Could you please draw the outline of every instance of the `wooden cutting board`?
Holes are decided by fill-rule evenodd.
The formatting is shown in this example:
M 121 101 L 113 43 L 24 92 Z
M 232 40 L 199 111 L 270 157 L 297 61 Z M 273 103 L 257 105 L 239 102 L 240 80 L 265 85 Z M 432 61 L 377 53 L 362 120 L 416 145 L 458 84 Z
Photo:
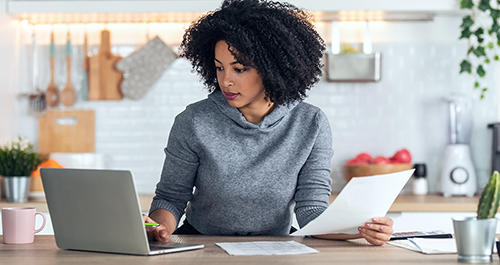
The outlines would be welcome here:
M 88 96 L 89 100 L 120 100 L 124 98 L 120 88 L 120 84 L 123 77 L 123 73 L 117 70 L 115 66 L 116 64 L 122 57 L 114 55 L 111 51 L 110 34 L 109 30 L 103 30 L 101 33 L 101 41 L 98 53 L 89 58 L 89 66 L 88 83 L 89 87 Z
M 39 151 L 44 157 L 51 153 L 56 152 L 82 153 L 95 152 L 95 114 L 94 110 L 48 110 L 45 115 L 39 117 Z

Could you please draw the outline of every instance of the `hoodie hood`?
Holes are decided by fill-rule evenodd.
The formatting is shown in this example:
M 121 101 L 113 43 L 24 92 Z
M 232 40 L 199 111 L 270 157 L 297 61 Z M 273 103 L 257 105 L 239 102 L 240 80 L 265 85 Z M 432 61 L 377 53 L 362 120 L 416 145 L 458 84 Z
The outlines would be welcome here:
M 219 88 L 214 91 L 207 97 L 210 99 L 218 106 L 222 113 L 232 120 L 241 127 L 251 129 L 265 129 L 274 127 L 284 117 L 294 108 L 300 103 L 300 101 L 296 101 L 288 105 L 282 105 L 278 106 L 259 123 L 255 124 L 248 122 L 240 111 L 236 108 L 231 106 Z

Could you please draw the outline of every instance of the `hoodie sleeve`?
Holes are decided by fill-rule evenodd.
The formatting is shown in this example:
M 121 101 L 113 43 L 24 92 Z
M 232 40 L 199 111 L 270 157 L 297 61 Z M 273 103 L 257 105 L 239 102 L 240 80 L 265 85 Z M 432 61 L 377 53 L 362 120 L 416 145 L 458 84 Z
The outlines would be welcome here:
M 321 214 L 329 205 L 328 199 L 331 192 L 331 185 L 332 181 L 330 176 L 331 170 L 330 164 L 333 155 L 332 142 L 332 136 L 329 124 L 325 114 L 320 109 L 316 116 L 316 124 L 318 131 L 313 148 L 306 162 L 300 171 L 298 179 L 297 188 L 295 195 L 295 200 L 296 204 L 295 211 L 298 223 L 301 228 Z
M 191 117 L 189 109 L 187 109 L 176 117 L 168 139 L 167 147 L 164 149 L 165 155 L 165 159 L 160 180 L 156 187 L 155 196 L 150 208 L 150 213 L 158 209 L 165 209 L 171 212 L 175 217 L 178 224 L 186 208 L 187 202 L 191 200 L 193 191 L 194 183 L 199 163 L 199 159 L 194 147 L 195 143 Z

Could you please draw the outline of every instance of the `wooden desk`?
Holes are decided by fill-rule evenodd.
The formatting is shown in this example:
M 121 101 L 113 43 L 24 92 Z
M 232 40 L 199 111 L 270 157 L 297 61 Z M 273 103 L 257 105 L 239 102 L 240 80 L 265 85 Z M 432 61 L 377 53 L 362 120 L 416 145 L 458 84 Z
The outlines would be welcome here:
M 140 256 L 61 250 L 56 247 L 54 237 L 47 235 L 36 235 L 34 244 L 20 245 L 14 245 L 0 244 L 0 259 L 2 264 L 35 264 L 39 265 L 52 264 L 119 264 L 123 265 L 132 264 L 203 264 L 207 265 L 232 264 L 256 264 L 260 265 L 273 264 L 298 264 L 302 265 L 309 264 L 393 264 L 424 264 L 428 265 L 439 264 L 458 264 L 456 254 L 434 255 L 427 255 L 388 245 L 380 246 L 371 246 L 363 239 L 348 241 L 334 241 L 300 237 L 238 237 L 192 236 L 188 235 L 172 236 L 172 240 L 177 242 L 205 244 L 205 249 L 146 257 Z M 267 241 L 290 241 L 291 239 L 316 249 L 321 252 L 314 254 L 271 256 L 231 256 L 213 243 L 222 242 Z M 498 255 L 494 254 L 494 262 L 498 263 Z M 1 235 L 0 240 L 4 240 Z

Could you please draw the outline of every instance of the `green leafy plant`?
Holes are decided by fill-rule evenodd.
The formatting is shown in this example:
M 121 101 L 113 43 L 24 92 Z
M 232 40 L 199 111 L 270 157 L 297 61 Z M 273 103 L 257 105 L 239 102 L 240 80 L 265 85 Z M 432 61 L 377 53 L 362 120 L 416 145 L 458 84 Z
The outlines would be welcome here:
M 26 141 L 19 137 L 17 141 L 13 141 L 10 145 L 6 145 L 0 148 L 0 175 L 5 177 L 18 176 L 30 176 L 31 172 L 41 163 L 41 155 L 35 152 L 32 144 Z
M 490 0 L 460 0 L 460 5 L 461 9 L 470 9 L 472 13 L 463 17 L 461 27 L 461 35 L 459 39 L 468 39 L 468 45 L 467 56 L 460 64 L 460 73 L 466 72 L 473 75 L 475 80 L 474 88 L 478 90 L 481 86 L 480 79 L 486 76 L 486 67 L 492 60 L 496 61 L 500 60 L 496 47 L 500 47 L 500 26 L 499 22 L 500 14 L 500 9 L 491 6 Z M 486 86 L 482 86 L 481 91 L 481 99 L 483 99 L 488 89 Z M 500 0 L 496 0 L 497 6 L 500 6 Z
M 498 171 L 494 171 L 487 184 L 483 190 L 479 201 L 477 213 L 477 218 L 479 219 L 494 218 L 498 210 L 500 199 L 500 175 Z

